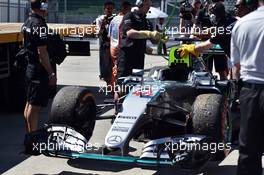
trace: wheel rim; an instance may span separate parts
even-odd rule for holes
[[[77,121],[78,129],[80,129],[80,132],[88,141],[91,136],[93,132],[94,126],[94,122],[96,114],[96,111],[93,111],[93,107],[95,107],[95,103],[93,95],[91,93],[87,93],[81,98],[77,104],[77,106],[75,109],[75,116],[77,120],[79,119],[78,123]]]
[[[76,108],[76,114],[79,118],[80,117],[87,114],[87,111],[91,112],[92,109],[91,108],[94,102],[94,98],[93,98],[92,94],[88,93],[89,94],[84,95],[80,100],[77,107]]]

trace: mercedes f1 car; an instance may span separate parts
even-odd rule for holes
[[[143,76],[135,75],[123,78],[123,84],[126,88],[131,87],[129,91],[125,96],[121,104],[115,104],[118,108],[118,112],[105,138],[105,142],[101,149],[96,151],[86,148],[93,133],[94,127],[98,116],[98,112],[101,108],[97,106],[93,95],[87,88],[73,86],[65,87],[59,91],[53,101],[48,125],[42,130],[42,134],[35,134],[31,142],[43,142],[54,145],[46,148],[40,152],[48,156],[75,158],[82,158],[143,164],[146,165],[179,165],[183,168],[195,169],[201,167],[210,160],[223,158],[227,154],[230,148],[232,125],[230,108],[233,98],[233,86],[231,81],[219,81],[211,73],[207,71],[202,58],[195,58],[191,55],[181,57],[178,51],[178,47],[172,47],[169,54],[169,63],[167,66],[155,67],[151,69],[147,75]],[[131,156],[129,147],[131,140],[139,141],[144,143],[142,150],[141,155],[137,157]],[[219,51],[210,50],[214,54]],[[213,152],[212,147],[218,148]]]

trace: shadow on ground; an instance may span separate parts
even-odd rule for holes
[[[98,174],[94,173],[96,174],[92,173],[91,174],[87,173],[89,174],[85,173],[80,173],[74,172],[64,171],[58,174],[55,175],[100,175]],[[33,174],[36,175],[49,175],[47,174]]]
[[[109,172],[116,173],[128,170],[135,168],[145,169],[154,171],[156,172],[152,175],[160,175],[175,174],[177,171],[177,175],[194,175],[198,174],[203,173],[203,175],[223,175],[226,171],[230,174],[235,174],[236,170],[236,166],[218,166],[219,162],[210,162],[201,170],[188,170],[180,169],[179,167],[175,166],[176,167],[170,166],[172,167],[164,166],[144,166],[133,164],[119,163],[113,162],[101,161],[82,159],[71,159],[73,160],[68,160],[68,165],[69,165],[75,168],[86,170],[102,172]]]
[[[1,157],[0,162],[0,174],[10,169],[16,165],[20,163],[29,157],[30,156],[27,156],[22,153],[24,150],[23,143],[25,131],[24,124],[23,111],[17,112],[11,111],[5,112],[1,112],[0,110],[0,138],[1,142],[0,157]],[[105,94],[99,93],[100,88],[98,87],[87,87],[94,95],[96,99],[96,103],[103,103],[104,99],[109,97],[105,96]],[[52,98],[49,103],[48,107],[42,110],[40,118],[39,127],[43,127],[46,122],[47,122],[50,109],[52,101]],[[65,86],[58,86],[58,90],[64,87]]]

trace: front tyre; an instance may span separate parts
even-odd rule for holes
[[[87,88],[74,86],[68,86],[70,87],[65,87],[60,90],[55,97],[52,104],[51,111],[48,123],[51,124],[61,124],[69,126],[73,128],[78,132],[82,134],[88,141],[92,135],[94,129],[96,116],[96,107],[95,100],[91,92]]]
[[[227,100],[225,96],[218,94],[202,94],[197,97],[193,105],[192,117],[193,127],[193,133],[195,134],[204,135],[210,138],[210,144],[216,144],[217,149],[213,157],[216,160],[221,160],[229,154],[229,149],[226,147],[229,140],[228,136],[230,131],[230,123],[228,119]],[[221,145],[221,150],[219,149]]]

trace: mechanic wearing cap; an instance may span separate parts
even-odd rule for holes
[[[231,46],[231,60],[236,69],[240,70],[241,78],[243,82],[242,88],[240,94],[240,104],[241,116],[239,140],[239,155],[237,175],[262,175],[262,156],[264,148],[264,138],[263,140],[264,132],[264,61],[263,63],[264,53],[264,4],[264,0],[258,0],[259,5],[258,9],[243,17],[237,22],[232,31]]]
[[[216,2],[212,4],[211,4],[209,8],[210,15],[210,19],[212,23],[216,28],[215,34],[214,36],[212,35],[210,39],[204,42],[197,45],[192,44],[188,45],[184,45],[178,50],[182,52],[181,55],[184,55],[188,53],[191,53],[197,57],[199,53],[205,50],[207,50],[217,44],[219,44],[224,51],[227,56],[230,57],[230,49],[231,31],[235,21],[236,21],[236,18],[227,15],[225,11],[225,7],[223,3],[221,2]],[[218,59],[217,63],[218,71],[220,74],[220,79],[223,80],[227,79],[227,72],[228,68],[227,61],[227,57],[223,57],[225,58]]]
[[[38,126],[38,121],[40,114],[41,107],[46,107],[48,102],[49,94],[48,90],[50,85],[56,85],[56,76],[52,67],[49,60],[49,55],[47,50],[47,46],[48,28],[44,18],[47,14],[48,5],[46,0],[30,0],[32,11],[29,17],[26,21],[22,27],[22,31],[24,35],[24,44],[26,51],[26,56],[28,63],[26,74],[27,102],[25,107],[24,114],[26,126],[26,131],[31,132],[37,130]]]
[[[120,45],[120,49],[118,57],[118,65],[117,78],[124,77],[132,75],[132,69],[144,69],[144,63],[146,47],[146,39],[156,40],[160,40],[160,33],[156,31],[149,31],[149,23],[146,18],[146,15],[152,3],[151,0],[137,0],[136,5],[138,6],[138,10],[129,13],[124,16],[122,27],[122,37]]]

